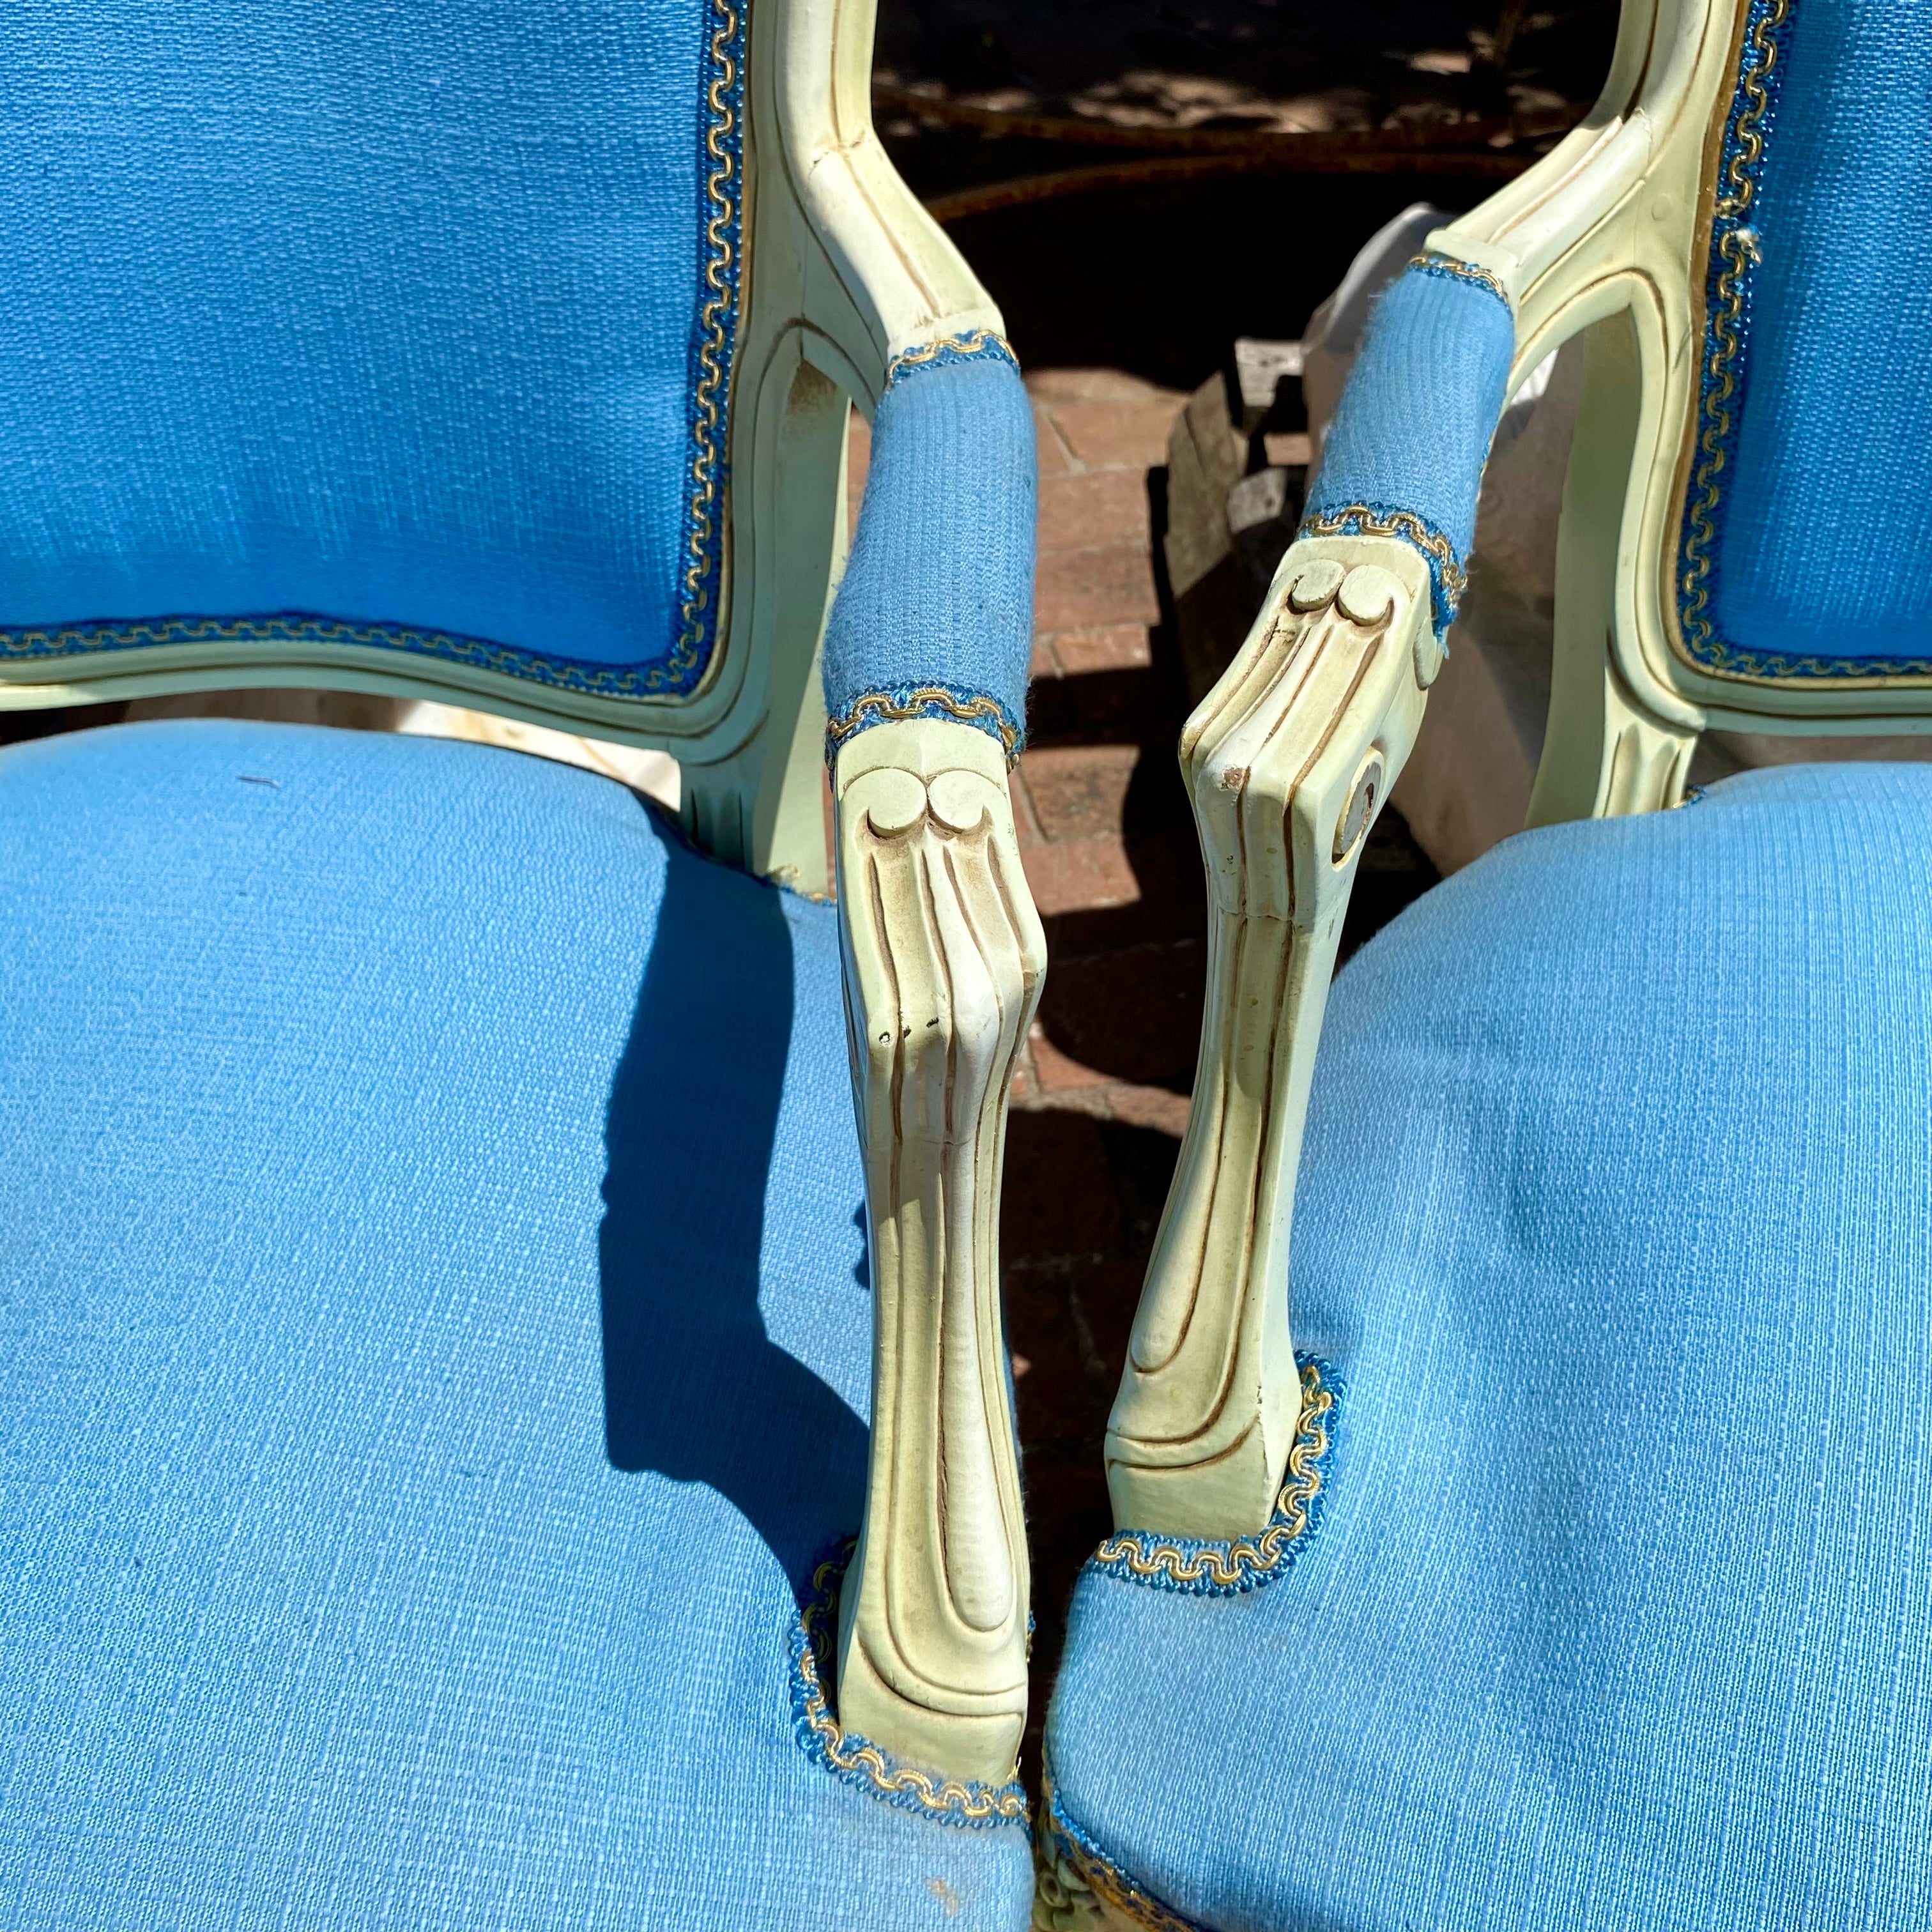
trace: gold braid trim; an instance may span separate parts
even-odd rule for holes
[[[1452,616],[1467,586],[1467,576],[1447,538],[1413,512],[1398,510],[1382,514],[1358,502],[1305,517],[1298,533],[1302,536],[1368,535],[1409,541],[1435,561],[1439,569],[1443,599]]]
[[[1709,341],[1700,406],[1703,423],[1696,442],[1701,456],[1687,495],[1679,621],[1687,634],[1707,650],[1715,640],[1708,610],[1718,506],[1742,345],[1740,332],[1745,271],[1760,260],[1756,238],[1748,226],[1724,232],[1715,244],[1724,263],[1714,280],[1715,310],[1708,320]],[[1737,90],[1745,101],[1734,132],[1734,148],[1724,175],[1728,189],[1713,208],[1713,221],[1741,221],[1748,214],[1756,193],[1755,172],[1764,148],[1762,123],[1769,106],[1768,82],[1778,58],[1775,35],[1789,13],[1790,0],[1772,0],[1752,34]]]
[[[726,383],[730,331],[735,311],[739,175],[737,161],[728,143],[737,129],[734,96],[739,72],[730,49],[738,32],[740,16],[731,0],[713,0],[714,26],[710,46],[714,74],[706,94],[711,120],[706,136],[710,166],[705,187],[712,208],[705,231],[709,254],[704,277],[709,292],[700,311],[700,376],[694,394],[697,452],[689,470],[689,531],[683,578],[681,631],[667,668],[673,677],[698,662],[710,600],[707,581],[715,534],[723,429],[722,394]]]
[[[839,1551],[823,1561],[813,1572],[812,1598],[800,1613],[800,1627],[803,1639],[796,1658],[799,1717],[832,1768],[862,1780],[890,1801],[959,1823],[1026,1822],[1028,1807],[1024,1788],[1016,1779],[1000,1786],[938,1776],[895,1762],[877,1746],[859,1737],[848,1739],[830,1706],[824,1683],[831,1672],[838,1588],[856,1549],[856,1539],[850,1539]]]
[[[994,723],[1010,767],[1018,760],[1018,734],[996,700],[984,694],[966,700],[942,686],[930,686],[914,688],[902,700],[885,692],[870,692],[856,700],[845,713],[828,723],[826,736],[828,759],[834,756],[842,744],[868,722],[905,722],[928,716],[934,708],[961,722],[974,724],[983,718]]]
[[[885,374],[887,385],[905,370],[928,364],[948,353],[965,358],[988,352],[1016,362],[1010,345],[999,332],[980,328],[958,335],[945,337],[906,350],[890,360]]]
[[[1454,257],[1424,252],[1413,257],[1405,266],[1456,278],[1489,290],[1514,313],[1508,292],[1501,280],[1489,270]]]
[[[1036,1901],[1044,1900],[1048,1910],[1043,1914],[1036,1902],[1034,1925],[1050,1923],[1054,1906],[1058,1906],[1076,1923],[1094,1922],[1089,1901],[1096,1900],[1118,1918],[1151,1932],[1204,1932],[1200,1924],[1176,1912],[1114,1864],[1092,1843],[1077,1833],[1056,1799],[1050,1769],[1045,1768],[1035,1852],[1038,1873]]]
[[[1133,1532],[1119,1533],[1102,1544],[1090,1562],[1103,1568],[1126,1570],[1136,1579],[1180,1586],[1205,1584],[1214,1592],[1234,1591],[1263,1579],[1282,1568],[1293,1546],[1310,1528],[1310,1510],[1323,1485],[1322,1462],[1330,1446],[1328,1420],[1334,1406],[1334,1394],[1324,1386],[1318,1364],[1309,1360],[1301,1369],[1302,1402],[1298,1431],[1270,1524],[1258,1536],[1190,1545]]]

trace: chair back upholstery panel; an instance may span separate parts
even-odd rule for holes
[[[742,10],[716,0],[544,0],[539,24],[518,0],[189,0],[161,9],[80,0],[15,9],[5,27],[0,225],[11,284],[0,363],[0,657],[58,658],[122,645],[257,637],[395,645],[577,689],[675,696],[698,683],[713,647],[722,529],[724,435],[738,265]]]
[[[1720,160],[1707,284],[1702,374],[1681,544],[1680,622],[1693,658],[1713,669],[1756,676],[1932,674],[1932,509],[1923,484],[1924,453],[1932,438],[1932,149],[1924,138],[1923,105],[1932,94],[1932,8],[1873,0],[1751,0]]]

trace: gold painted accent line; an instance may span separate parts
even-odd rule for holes
[[[1444,601],[1452,618],[1467,586],[1467,576],[1447,538],[1413,512],[1398,510],[1383,514],[1363,504],[1355,503],[1310,515],[1304,520],[1298,534],[1304,536],[1362,534],[1407,540],[1435,560],[1440,572]]]
[[[944,686],[928,686],[914,688],[903,700],[884,692],[870,692],[856,700],[844,714],[828,723],[826,736],[828,759],[833,756],[845,740],[867,724],[905,722],[929,716],[935,707],[960,722],[976,724],[982,719],[994,723],[1010,768],[1018,761],[1018,734],[996,700],[983,695],[964,700]]]
[[[812,1598],[800,1614],[804,1640],[796,1666],[806,1694],[802,1716],[832,1768],[842,1772],[860,1775],[883,1796],[902,1802],[910,1798],[918,1808],[957,1822],[1026,1822],[1025,1789],[1016,1780],[1000,1786],[974,1784],[894,1763],[880,1748],[862,1739],[849,1739],[832,1712],[824,1686],[830,1663],[832,1640],[828,1626],[836,1627],[836,1591],[853,1556],[854,1544],[820,1563],[813,1574]]]

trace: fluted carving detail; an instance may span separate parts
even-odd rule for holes
[[[1209,982],[1192,1108],[1111,1419],[1106,1457],[1117,1526],[1210,1539],[1256,1533],[1268,1522],[1297,1428],[1299,1405],[1288,1300],[1288,1244],[1293,1192],[1316,1048],[1354,866],[1368,829],[1411,747],[1442,653],[1429,625],[1428,578],[1414,551],[1388,539],[1306,539],[1292,548],[1241,655],[1187,723],[1180,753],[1202,842],[1210,891]]]
[[[1019,863],[1000,746],[972,728],[927,720],[876,727],[851,740],[838,758],[838,867],[855,1093],[866,1152],[875,1314],[872,1458],[865,1528],[842,1605],[837,1695],[840,1723],[910,1761],[987,1782],[1010,1778],[1025,1714],[1028,1572],[999,1297],[998,1217],[1007,1090],[1044,974],[1044,940]]]

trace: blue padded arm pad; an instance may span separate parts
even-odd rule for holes
[[[1302,536],[1362,534],[1398,537],[1422,554],[1432,577],[1433,622],[1438,636],[1449,626],[1465,584],[1483,467],[1504,405],[1516,339],[1513,314],[1502,285],[1486,272],[1442,256],[1424,256],[1413,261],[1378,302],[1330,428],[1300,528]]]
[[[827,632],[823,660],[830,757],[854,733],[879,723],[928,716],[967,722],[1000,739],[1011,759],[1023,740],[1031,638],[1037,462],[1030,406],[1011,350],[989,332],[974,334],[895,358],[874,418],[872,460],[857,532]]]

